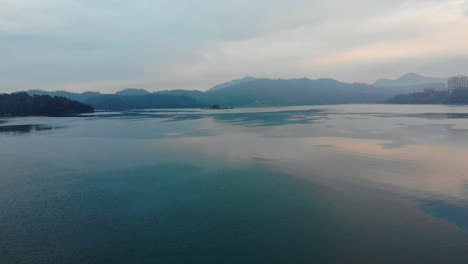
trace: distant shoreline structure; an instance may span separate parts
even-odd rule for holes
[[[460,75],[456,76],[454,76],[450,77],[447,81],[447,89],[449,93],[451,93],[456,90],[468,90],[468,76]]]

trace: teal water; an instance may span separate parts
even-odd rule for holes
[[[104,112],[78,117],[38,117],[4,118],[0,120],[0,263],[289,263],[468,263],[468,107],[365,105],[236,109],[217,111],[189,109]]]

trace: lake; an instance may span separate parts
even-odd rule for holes
[[[140,110],[124,112],[103,112],[75,117],[28,117],[0,119],[0,263],[276,263],[468,263],[468,107],[419,105],[340,105],[269,108],[243,108],[228,110],[173,109]]]

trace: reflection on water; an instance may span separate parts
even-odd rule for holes
[[[440,200],[421,200],[421,208],[426,212],[434,216],[450,222],[465,230],[468,230],[468,203],[465,201],[460,201]]]
[[[54,127],[49,125],[41,124],[34,124],[30,125],[18,125],[4,126],[0,126],[0,135],[1,133],[8,134],[23,134],[35,132],[44,131],[55,129],[64,128],[62,127]]]
[[[100,112],[92,116],[57,118],[44,117],[10,118],[0,128],[0,253],[4,263],[322,263],[466,263],[468,259],[468,113],[467,107],[362,105],[340,106],[259,108],[216,111],[194,109],[142,110],[123,112]],[[53,132],[55,128],[62,128],[58,134]]]
[[[324,112],[318,109],[310,109],[312,110],[271,112],[251,114],[239,113],[218,115],[214,115],[213,118],[218,121],[225,123],[236,125],[241,125],[253,127],[258,126],[280,126],[296,124],[306,124],[316,122],[322,118],[324,118],[320,115]]]
[[[308,109],[306,110],[287,110],[272,112],[263,112],[259,111],[255,113],[229,111],[221,112],[213,112],[209,110],[192,111],[182,110],[177,111],[175,110],[134,110],[130,112],[120,113],[117,112],[101,114],[100,117],[113,118],[139,120],[158,118],[164,119],[168,122],[193,120],[197,120],[211,117],[218,121],[235,125],[256,126],[280,126],[294,124],[305,124],[315,122],[325,117],[321,115],[324,111],[320,109]]]

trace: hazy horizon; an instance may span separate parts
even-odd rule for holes
[[[176,90],[174,89],[158,89],[135,87],[122,87],[118,89],[114,87],[114,89],[107,91],[101,92],[103,91],[95,90],[73,91],[59,88],[57,89],[33,89],[35,88],[30,89],[11,91],[14,92],[23,92],[35,90],[50,92],[55,92],[59,91],[80,93],[89,92],[100,92],[103,94],[111,94],[124,91],[125,90],[145,90],[149,92],[156,92],[170,90]],[[240,80],[246,78],[263,79],[265,78],[259,78],[252,76],[245,76],[243,77],[236,78],[232,80],[226,80],[225,82],[219,83],[207,88],[199,89],[186,89],[189,90],[195,90],[205,92],[218,85],[224,84],[233,81]],[[389,79],[381,78],[375,81],[382,80],[397,80],[401,77],[412,74],[420,75],[420,76],[428,78],[439,78],[444,79],[449,77],[443,77],[423,76],[419,74],[412,72],[403,75],[397,78],[393,79]],[[327,79],[330,78],[321,78],[313,79],[306,77],[300,78],[293,78],[289,79],[279,78],[267,78],[265,79],[280,80],[304,79],[314,80]],[[361,83],[365,84],[374,85],[375,82],[363,83],[365,82],[348,82],[351,83]],[[344,82],[340,80],[332,79],[339,82]],[[180,88],[175,88],[178,89]]]
[[[74,92],[95,91],[110,93],[132,87],[153,91],[178,89],[205,90],[217,84],[247,76],[277,79],[304,78],[330,78],[345,82],[372,83],[378,79],[396,79],[410,71],[424,76],[445,78],[451,75],[468,74],[463,70],[468,68],[468,38],[465,33],[468,26],[468,1],[398,0],[317,1],[293,0],[222,1],[206,0],[194,2],[153,1],[145,0],[130,2],[75,0],[64,1],[54,0],[0,0],[0,53],[3,62],[0,68],[0,93],[32,89],[63,90]]]

